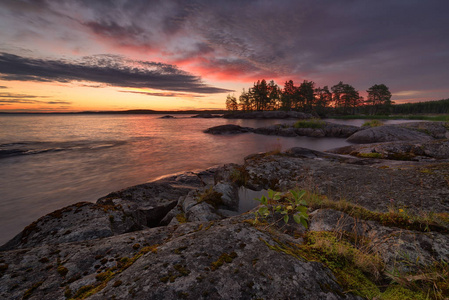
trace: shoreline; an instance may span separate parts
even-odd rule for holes
[[[391,280],[388,274],[394,270],[402,277],[419,275],[422,269],[435,266],[434,262],[449,262],[449,157],[429,157],[444,152],[430,147],[447,145],[447,128],[438,123],[414,124],[405,127],[391,125],[365,129],[354,133],[377,138],[413,136],[427,140],[407,142],[400,141],[353,145],[351,149],[344,147],[331,152],[324,152],[296,147],[288,150],[254,154],[244,157],[244,164],[227,164],[195,172],[185,172],[110,193],[98,199],[96,203],[78,203],[62,208],[40,218],[28,226],[16,237],[0,248],[1,296],[9,299],[31,298],[81,298],[96,299],[116,297],[123,299],[149,297],[178,298],[197,299],[207,298],[302,297],[312,294],[339,299],[357,299],[357,295],[364,297],[385,297],[390,293],[404,292],[410,298],[419,299],[428,286],[415,290]],[[255,217],[261,206],[243,214],[238,212],[241,199],[237,193],[241,187],[254,191],[270,189],[281,193],[284,200],[293,195],[292,191],[304,190],[303,200],[308,216],[307,227],[274,212],[266,217]],[[407,151],[409,160],[392,159],[385,156],[392,151]],[[431,282],[432,286],[445,294],[445,285],[439,282]],[[274,285],[270,284],[270,277],[287,278]],[[289,215],[288,201],[278,203]],[[430,148],[421,153],[415,152],[427,143]],[[404,254],[412,260],[403,260]],[[354,242],[354,236],[362,243]],[[234,288],[226,288],[230,283]]]

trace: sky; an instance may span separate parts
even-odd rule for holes
[[[150,109],[159,110],[224,109],[227,94],[239,96],[243,88],[247,89],[260,79],[273,80],[282,88],[286,80],[292,80],[298,85],[304,80],[314,81],[317,87],[332,86],[341,81],[352,85],[364,96],[368,88],[375,84],[388,85],[396,103],[449,99],[449,1],[445,0],[313,0],[237,0],[177,0],[146,1],[142,0],[0,0],[0,111],[68,111]]]

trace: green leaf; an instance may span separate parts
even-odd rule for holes
[[[263,206],[259,208],[258,212],[261,216],[265,217],[269,215],[268,207],[264,206]]]
[[[307,207],[303,206],[297,206],[296,209],[298,211],[305,215],[307,215]]]
[[[301,218],[301,219],[301,223],[307,230],[308,226],[308,224],[306,220],[307,219]]]
[[[299,205],[304,200],[301,200],[305,194],[307,192],[303,191],[299,191],[301,192],[298,192],[295,198],[295,203]]]
[[[301,222],[301,216],[298,214],[294,214],[293,217],[294,221],[298,224],[302,223]]]
[[[260,202],[265,205],[269,204],[268,203],[268,200],[266,196],[262,196],[260,199]]]
[[[287,224],[289,220],[289,216],[287,215],[285,215],[284,218],[284,222]]]

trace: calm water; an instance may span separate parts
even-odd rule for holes
[[[149,181],[161,176],[185,171],[198,170],[226,163],[241,163],[247,154],[269,151],[280,147],[284,150],[296,146],[300,146],[318,150],[324,150],[349,144],[344,139],[291,138],[245,134],[230,136],[216,136],[202,133],[202,131],[213,126],[225,124],[237,124],[243,126],[258,127],[287,122],[283,120],[242,120],[210,119],[193,119],[188,116],[179,116],[175,119],[161,119],[158,115],[0,115],[0,245],[18,233],[28,224],[40,217],[59,208],[81,201],[95,202],[98,198],[116,190]]]

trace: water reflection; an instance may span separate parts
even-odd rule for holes
[[[12,156],[0,159],[1,172],[0,177],[0,225],[2,229],[0,236],[0,243],[5,242],[34,220],[56,209],[81,201],[94,201],[110,192],[151,180],[164,175],[193,170],[201,170],[216,165],[227,163],[242,163],[245,156],[253,153],[270,151],[275,149],[282,150],[297,146],[324,150],[349,144],[343,139],[298,137],[292,138],[249,134],[217,136],[202,133],[209,127],[226,124],[235,124],[251,127],[258,127],[294,121],[278,120],[230,120],[218,118],[214,119],[193,119],[188,116],[160,120],[158,115],[92,115],[54,116],[50,115],[36,116],[16,116],[0,116],[0,125],[3,131],[0,137],[0,145],[25,143],[24,151],[40,145],[49,146],[63,150]]]

